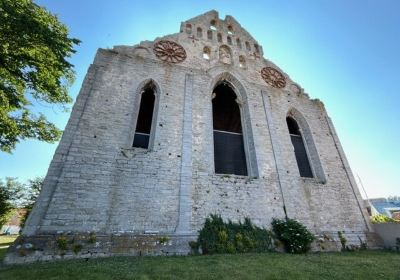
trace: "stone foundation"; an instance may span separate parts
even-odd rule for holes
[[[30,236],[31,237],[22,236],[17,239],[14,244],[10,247],[4,260],[4,264],[17,264],[34,262],[39,261],[50,261],[83,258],[87,259],[91,258],[117,256],[124,256],[187,255],[192,252],[188,242],[197,240],[197,235],[172,235],[150,234],[126,234],[98,235],[91,233],[85,233],[73,234],[53,234]],[[357,250],[361,248],[364,242],[368,249],[375,249],[382,248],[383,244],[380,238],[375,233],[355,232],[343,233],[347,241],[346,245],[353,250]],[[312,245],[312,251],[319,251],[323,252],[336,251],[340,251],[342,248],[337,232],[326,232],[315,235],[315,240]],[[276,251],[283,252],[283,247],[277,244]]]
[[[7,254],[4,260],[4,264],[13,264],[28,263],[38,261],[49,261],[78,258],[90,258],[116,256],[140,256],[144,255],[148,256],[155,255],[186,255],[190,253],[189,242],[198,238],[194,235],[170,235],[148,234],[135,235],[131,234],[96,235],[88,233],[83,234],[59,234],[39,235],[28,237],[22,236],[17,239],[13,245],[9,247]]]

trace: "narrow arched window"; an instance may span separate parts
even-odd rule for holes
[[[238,37],[236,40],[237,47],[240,49],[242,49],[242,45],[240,40]]]
[[[211,20],[210,25],[210,29],[216,31],[217,30],[216,25],[216,20]]]
[[[203,49],[203,58],[207,60],[209,60],[211,56],[211,51],[209,47],[207,46],[206,45]]]
[[[192,32],[192,25],[188,23],[187,25],[186,23],[186,32],[187,34],[191,34]]]
[[[228,36],[227,39],[227,43],[230,45],[232,45],[232,40],[230,36]]]
[[[202,38],[203,34],[202,30],[199,26],[197,29],[197,37]]]
[[[250,43],[247,41],[245,43],[246,49],[247,51],[251,51]]]
[[[221,174],[248,175],[241,120],[241,114],[239,105],[236,101],[237,97],[235,93],[229,84],[222,82],[215,87],[213,93],[214,97],[212,101],[213,119],[214,149],[214,154],[215,172]]]
[[[233,35],[234,34],[233,29],[233,28],[230,24],[228,27],[228,34]]]
[[[287,116],[286,120],[291,140],[294,150],[296,160],[299,171],[301,177],[305,177],[312,178],[314,177],[312,171],[308,157],[306,147],[302,137],[301,132],[297,123],[293,118]]]
[[[218,32],[217,37],[218,42],[222,42],[222,35],[223,34],[219,33]]]
[[[246,61],[244,56],[242,55],[240,55],[239,58],[239,67],[242,68],[246,68]]]
[[[207,33],[207,38],[210,40],[214,39],[213,38],[213,32],[210,30],[208,30]]]
[[[149,85],[145,86],[142,92],[140,100],[140,106],[137,121],[133,143],[132,147],[138,147],[147,149],[149,146],[151,131],[153,116],[154,107],[155,101],[155,87],[151,84],[147,84]]]
[[[258,44],[254,44],[255,52],[258,53],[259,53],[259,48]]]

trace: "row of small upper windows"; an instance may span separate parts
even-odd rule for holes
[[[211,58],[211,51],[210,47],[206,46],[203,49],[203,58],[207,60],[210,60]],[[239,67],[244,68],[246,67],[246,60],[244,56],[243,55],[239,55]]]
[[[214,25],[210,25],[210,29],[207,32],[207,37],[209,40],[213,40],[213,30],[216,31],[216,27],[214,30],[212,27]],[[192,25],[188,23],[187,25],[186,23],[186,33],[191,35],[192,31]],[[203,31],[201,27],[197,27],[197,37],[202,38],[203,36]],[[236,38],[236,44],[239,49],[242,49],[242,43],[240,39],[241,38]],[[220,43],[224,42],[223,41],[222,35],[221,33],[217,33],[217,41]],[[232,37],[228,35],[226,38],[226,40],[229,45],[233,45]],[[247,51],[251,51],[251,46],[250,44],[247,40],[245,43],[245,47]],[[256,53],[259,53],[259,48],[258,44],[254,44],[254,49]],[[233,35],[233,30],[229,31],[233,27],[229,26],[228,25],[228,34]]]

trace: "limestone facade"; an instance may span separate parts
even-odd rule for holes
[[[289,217],[299,220],[316,234],[343,231],[363,239],[371,230],[357,186],[333,125],[321,101],[311,98],[278,66],[264,57],[262,46],[231,16],[219,20],[217,11],[211,11],[181,23],[180,32],[133,46],[116,46],[111,49],[99,49],[93,63],[89,68],[66,128],[49,168],[41,195],[28,220],[23,233],[28,236],[67,232],[95,232],[102,235],[119,234],[136,234],[195,235],[209,214],[218,213],[224,218],[237,221],[248,217],[259,226],[270,227],[271,219]],[[215,85],[222,82],[228,84],[234,89],[240,109],[248,175],[216,174],[214,166],[212,98]],[[150,82],[154,85],[155,103],[148,149],[132,147],[143,88]],[[296,120],[300,128],[314,178],[304,178],[300,176],[286,121],[287,115]],[[159,55],[154,46],[161,41],[172,42],[183,48],[177,56]]]

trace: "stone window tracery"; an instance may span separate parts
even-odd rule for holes
[[[274,68],[270,67],[264,67],[261,71],[261,75],[264,81],[270,85],[276,88],[284,88],[286,85],[286,80],[284,76],[281,72]]]
[[[223,63],[228,64],[232,64],[232,53],[229,47],[225,45],[222,45],[219,49],[219,60]]]
[[[162,40],[163,41],[159,41],[154,44],[153,50],[155,54],[160,60],[172,63],[178,63],[183,62],[186,58],[186,52],[182,46],[172,41],[168,41]]]

